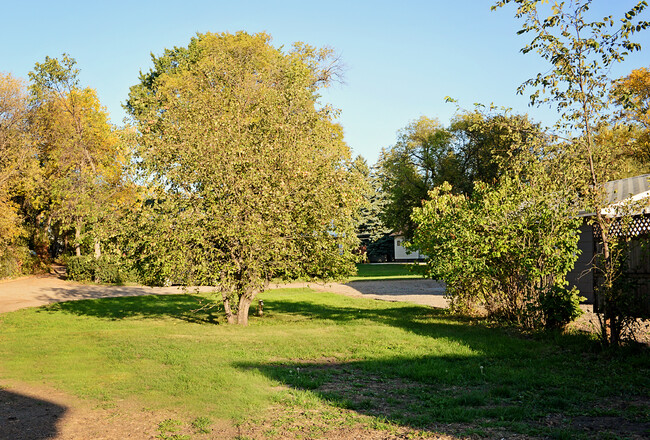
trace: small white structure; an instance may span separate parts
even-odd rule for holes
[[[411,260],[409,261],[417,260],[421,260],[426,258],[426,256],[418,251],[410,251],[406,249],[403,245],[405,238],[402,234],[393,236],[394,240],[394,255],[395,261],[402,261]]]

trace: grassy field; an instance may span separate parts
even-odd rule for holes
[[[357,274],[351,277],[350,280],[367,280],[398,279],[421,278],[423,277],[421,275],[411,272],[409,268],[412,264],[398,263],[391,263],[389,264],[357,264]]]
[[[285,289],[262,294],[265,304],[264,317],[252,317],[248,328],[223,325],[217,313],[192,313],[201,298],[194,295],[151,296],[68,302],[0,315],[0,381],[45,384],[105,406],[129,402],[156,415],[173,411],[176,417],[158,420],[159,438],[195,439],[214,438],[208,432],[220,422],[237,426],[237,438],[346,438],[344,433],[357,433],[360,438],[426,438],[445,433],[453,438],[500,438],[515,434],[520,438],[646,438],[650,433],[650,354],[642,349],[601,353],[595,342],[582,335],[524,335],[447,315],[444,311],[406,304],[360,299],[301,289]],[[176,429],[188,434],[164,434]]]

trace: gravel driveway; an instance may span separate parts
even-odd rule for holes
[[[158,294],[179,294],[184,292],[180,287],[170,287],[118,286],[83,284],[63,280],[53,275],[42,275],[0,282],[0,313],[14,311],[22,308],[39,306],[56,302],[73,300]],[[444,298],[444,285],[433,280],[417,279],[404,279],[406,280],[353,281],[345,284],[337,283],[307,283],[275,284],[269,288],[308,287],[318,291],[327,291],[357,297],[364,297],[392,301],[403,301],[436,307],[446,307],[447,302]],[[202,291],[212,290],[209,288],[198,288]]]

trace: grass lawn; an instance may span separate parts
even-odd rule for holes
[[[602,353],[593,341],[582,335],[523,335],[447,315],[444,311],[406,304],[360,299],[302,289],[286,289],[264,293],[264,317],[252,317],[249,328],[223,325],[215,314],[190,312],[197,307],[198,296],[188,295],[133,297],[70,302],[0,315],[0,381],[44,384],[106,406],[127,401],[156,415],[174,411],[175,419],[159,416],[159,438],[210,439],[209,428],[221,420],[237,427],[237,438],[329,438],[355,432],[358,438],[428,438],[443,433],[455,438],[498,438],[516,435],[520,438],[646,438],[650,433],[650,353],[641,349]],[[178,424],[188,434],[165,434],[166,426]]]
[[[391,263],[389,264],[357,264],[357,274],[351,277],[350,280],[368,280],[399,279],[422,278],[421,274],[417,274],[410,271],[412,264],[402,263]]]

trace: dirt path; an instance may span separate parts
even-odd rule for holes
[[[75,300],[127,296],[134,296],[156,294],[175,294],[182,293],[181,289],[174,287],[155,288],[140,286],[114,286],[82,284],[63,280],[53,275],[42,275],[28,277],[16,280],[0,282],[0,313],[13,311],[28,307],[35,307],[57,302]]]
[[[401,280],[361,281],[352,281],[344,284],[340,283],[293,283],[286,285],[279,284],[271,285],[269,288],[306,287],[319,291],[336,293],[354,297],[362,297],[390,301],[401,301],[441,308],[447,307],[448,302],[444,297],[445,288],[443,283],[426,279],[405,279]]]
[[[42,275],[29,277],[16,280],[0,282],[0,313],[13,311],[28,307],[34,307],[61,301],[129,296],[176,294],[183,293],[182,288],[174,287],[117,286],[82,284],[63,280],[53,275]],[[444,298],[444,285],[433,280],[415,279],[401,280],[371,281],[353,281],[345,284],[335,283],[307,283],[275,284],[270,288],[307,287],[320,291],[326,291],[358,297],[364,297],[392,301],[404,301],[436,307],[446,307],[447,302]],[[203,292],[211,288],[198,288]]]

